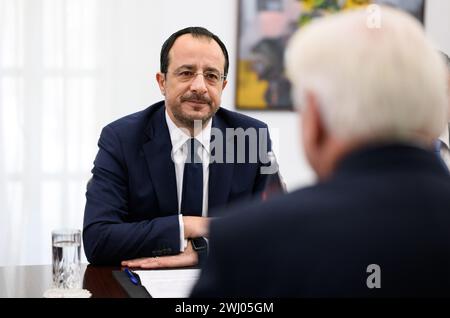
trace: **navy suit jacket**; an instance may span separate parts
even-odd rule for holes
[[[178,253],[180,248],[180,235],[178,217],[178,204],[175,169],[171,156],[172,145],[165,117],[165,109],[164,102],[159,102],[140,112],[127,116],[108,125],[103,129],[98,144],[99,150],[94,163],[93,175],[87,186],[83,239],[85,252],[89,262],[97,264],[116,264],[123,260],[141,257],[147,257]],[[259,156],[257,161],[253,163],[247,161],[243,163],[211,163],[209,167],[209,192],[208,199],[209,215],[215,216],[212,208],[223,206],[229,203],[251,198],[263,191],[268,176],[260,174],[260,168],[267,159]],[[223,143],[224,147],[234,138],[226,139],[225,132],[227,128],[268,128],[264,123],[249,117],[220,108],[213,118],[212,127],[220,129],[224,135]],[[247,141],[245,147],[247,160],[251,150]],[[266,141],[266,155],[270,148],[270,138]],[[235,147],[234,158],[238,155]]]
[[[330,179],[311,187],[303,189],[265,203],[243,207],[236,210],[237,217],[227,217],[212,222],[210,232],[210,254],[192,295],[196,297],[333,297],[450,296],[450,177],[432,152],[408,146],[392,145],[369,148],[355,152],[344,159]],[[369,288],[367,284],[377,282],[375,273],[379,273],[380,288]],[[366,271],[371,263],[380,266],[380,272]]]

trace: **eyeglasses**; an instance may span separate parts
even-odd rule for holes
[[[211,85],[217,85],[218,83],[226,78],[226,76],[217,71],[216,71],[194,72],[189,70],[182,70],[173,73],[176,78],[181,82],[189,82],[193,80],[198,75],[202,75],[207,83]]]

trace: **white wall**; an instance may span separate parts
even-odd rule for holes
[[[450,1],[446,0],[427,0],[426,3],[425,19],[426,29],[427,34],[435,43],[439,49],[450,55]]]
[[[20,3],[14,14],[20,27],[17,32],[25,32],[14,44],[10,52],[24,54],[25,63],[22,70],[3,68],[1,62],[7,50],[0,45],[0,79],[19,77],[18,85],[9,99],[5,97],[10,87],[0,80],[0,213],[0,265],[31,264],[50,264],[50,229],[63,226],[82,228],[84,201],[84,185],[90,175],[89,171],[97,149],[96,144],[101,128],[109,122],[127,114],[140,110],[162,98],[157,87],[154,76],[159,69],[159,53],[162,43],[172,33],[185,26],[202,25],[219,35],[228,47],[231,58],[229,85],[223,95],[223,107],[234,109],[235,68],[237,21],[237,0],[9,0],[0,0],[0,44],[8,43],[12,31],[2,28],[11,15],[1,11]],[[87,92],[75,85],[71,94],[71,81],[63,81],[53,103],[58,112],[46,111],[41,90],[41,74],[56,75],[55,70],[44,71],[38,66],[47,35],[42,29],[42,6],[63,3],[67,6],[62,12],[71,13],[66,15],[54,14],[54,20],[67,19],[66,28],[50,28],[55,35],[56,48],[84,43],[85,49],[93,54],[94,67],[77,70],[64,70],[59,73],[62,78],[89,78],[94,84]],[[298,118],[294,112],[246,112],[248,114],[264,121],[271,127],[274,146],[283,175],[290,190],[312,182],[314,177],[304,158],[299,139]],[[427,0],[426,20],[428,33],[438,47],[450,54],[450,0]],[[75,171],[65,169],[48,174],[40,172],[44,157],[53,158],[62,150],[60,145],[64,145],[63,164],[70,163],[71,153],[80,154]],[[53,136],[52,145],[46,150],[40,147],[46,130]],[[6,137],[10,130],[4,127],[16,128],[20,141],[8,142]],[[87,7],[93,8],[94,16],[88,25],[80,17],[90,16]],[[8,162],[17,163],[16,169],[10,174],[5,167]],[[67,49],[62,56],[69,57],[74,53]],[[75,13],[65,9],[80,6]],[[95,41],[90,44],[85,41],[91,36]],[[44,177],[49,179],[50,186],[45,186]],[[70,114],[79,108],[81,113],[75,113],[75,117]],[[69,38],[60,37],[66,33],[71,34]],[[86,104],[80,96],[88,99]]]

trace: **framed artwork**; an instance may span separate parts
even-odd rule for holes
[[[284,51],[289,39],[295,31],[308,23],[313,19],[336,12],[373,4],[383,4],[401,8],[409,12],[423,22],[425,0],[239,0],[238,55],[237,63],[236,108],[243,110],[292,110],[293,108],[290,92],[291,86],[285,75],[284,68]]]

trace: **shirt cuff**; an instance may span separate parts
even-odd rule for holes
[[[187,239],[184,238],[184,228],[183,215],[181,214],[179,214],[179,219],[180,237],[180,252],[184,252],[185,248],[186,248],[188,243]]]

